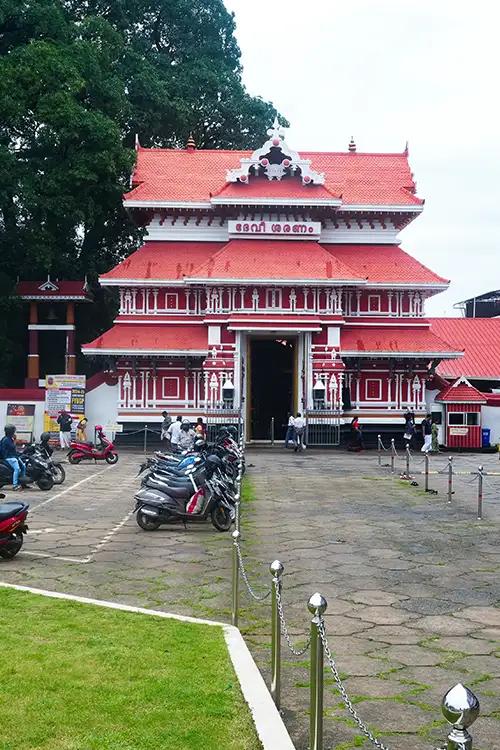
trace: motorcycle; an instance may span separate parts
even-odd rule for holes
[[[70,464],[78,464],[84,460],[91,460],[98,461],[103,460],[112,465],[117,463],[118,459],[118,453],[113,444],[105,435],[102,427],[98,425],[96,429],[99,444],[87,443],[72,441],[70,445],[70,450],[67,457]]]
[[[1,502],[5,497],[4,493],[0,493],[0,557],[6,559],[12,559],[19,552],[23,545],[24,535],[28,530],[26,522],[28,513],[29,505],[21,502]]]
[[[23,487],[36,483],[40,490],[48,491],[52,489],[54,485],[54,481],[48,462],[34,452],[22,453],[21,459],[25,465],[26,472],[25,476],[19,478],[19,484]],[[13,469],[7,462],[2,460],[0,463],[0,487],[8,484],[12,484],[13,478]]]
[[[210,456],[206,459],[205,466],[200,468],[190,467],[183,472],[184,476],[180,474],[173,480],[170,476],[164,480],[156,476],[148,477],[143,487],[135,496],[136,506],[134,510],[138,525],[145,531],[157,530],[161,525],[178,521],[194,523],[203,523],[209,518],[216,529],[220,531],[228,531],[235,517],[235,499],[230,490],[230,482],[222,473],[223,464],[217,456]]]
[[[39,444],[35,446],[35,451],[40,454],[40,456],[46,460],[53,477],[55,485],[60,485],[65,481],[66,475],[65,470],[62,463],[53,459],[53,450],[49,443],[50,439],[50,433],[46,432],[41,435]]]

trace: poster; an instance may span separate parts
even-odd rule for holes
[[[15,403],[7,403],[7,416],[6,423],[16,426],[16,438],[25,441],[31,442],[33,437],[35,409],[35,404]]]
[[[63,374],[59,375],[46,375],[45,391],[45,399],[44,430],[53,433],[59,434],[59,427],[57,423],[57,418],[63,409],[71,414],[74,419],[72,433],[76,430],[77,421],[85,414],[85,396],[86,376],[82,375],[70,375]]]

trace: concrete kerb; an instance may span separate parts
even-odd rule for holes
[[[245,700],[250,709],[257,733],[264,750],[296,750],[281,717],[273,701],[262,676],[238,628],[220,622],[180,615],[117,603],[8,583],[0,581],[0,587],[13,589],[47,597],[72,601],[139,614],[209,626],[222,628],[226,644]]]

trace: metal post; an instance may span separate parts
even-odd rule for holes
[[[232,609],[231,624],[238,628],[239,600],[239,572],[238,549],[238,545],[240,537],[240,532],[236,529],[232,534],[233,541],[232,562]]]
[[[424,454],[425,478],[425,492],[429,492],[429,456],[427,452]]]
[[[277,708],[280,709],[281,671],[281,626],[278,605],[278,598],[281,594],[282,582],[282,575],[284,570],[284,566],[278,559],[270,564],[270,571],[273,577],[272,581],[271,598],[271,616],[272,620],[271,625],[271,695]]]
[[[144,428],[144,453],[146,456],[147,450],[147,437],[148,425],[146,424]]]
[[[483,466],[478,466],[478,483],[477,512],[477,516],[478,520],[482,520],[483,493]]]
[[[381,436],[380,434],[376,437],[378,437],[378,465],[381,466]]]
[[[449,455],[448,462],[448,502],[450,505],[452,501],[453,487],[453,458]]]
[[[311,653],[310,660],[310,733],[309,750],[323,750],[323,645],[319,629],[323,614],[327,607],[327,602],[321,594],[316,593],[309,598],[308,608],[313,616],[311,621],[310,642]]]
[[[392,438],[391,441],[391,473],[394,473],[395,467],[394,465],[395,461],[395,453],[396,453],[395,449],[394,438]]]
[[[271,418],[271,425],[270,429],[271,435],[271,444],[274,445],[275,433],[275,420],[274,416],[272,417]]]
[[[406,446],[406,475],[408,479],[410,475],[410,448],[408,443]]]
[[[235,495],[235,522],[236,530],[240,533],[240,523],[241,501],[241,480],[242,482],[241,465],[239,471],[236,482],[237,491]]]
[[[479,715],[480,711],[480,707],[479,700],[471,690],[460,683],[458,683],[446,693],[442,700],[441,706],[443,715],[452,728],[447,737],[446,750],[472,750],[472,738],[470,734],[467,730],[472,725]]]

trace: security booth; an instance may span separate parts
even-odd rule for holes
[[[444,426],[445,444],[447,448],[477,449],[482,447],[481,418],[481,407],[487,403],[486,396],[477,389],[465,378],[461,377],[454,383],[445,387],[434,400],[438,403],[442,403],[444,408]]]

